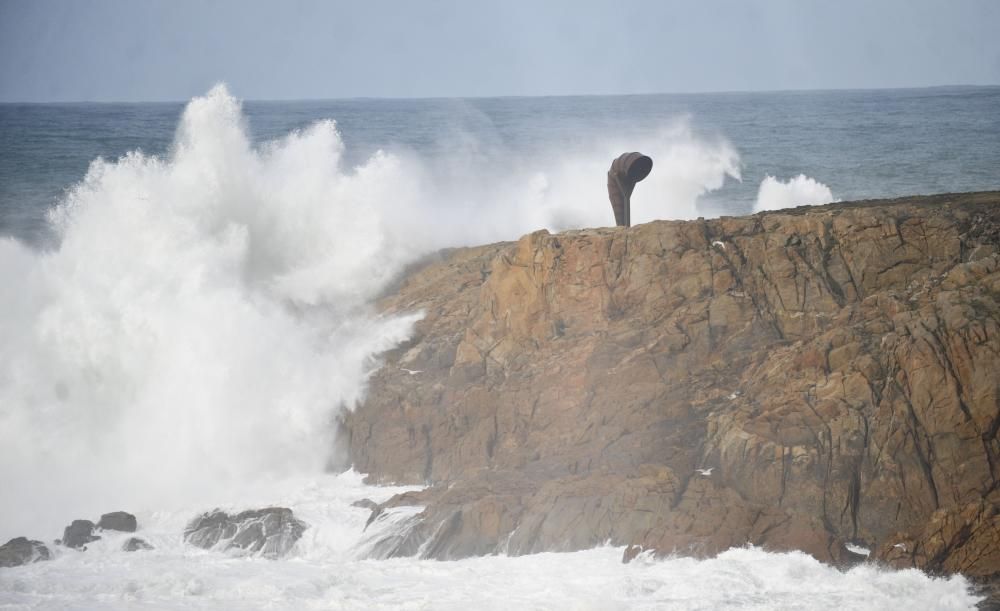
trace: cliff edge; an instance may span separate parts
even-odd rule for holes
[[[353,464],[375,481],[431,484],[421,492],[403,494],[374,509],[373,519],[393,505],[419,505],[424,511],[374,548],[380,556],[415,555],[444,559],[500,552],[512,554],[587,548],[607,542],[663,553],[706,555],[749,543],[773,550],[801,549],[824,561],[845,564],[864,558],[861,546],[884,564],[991,579],[1000,573],[1000,195],[990,192],[848,203],[697,221],[661,221],[634,227],[529,234],[519,241],[451,251],[414,269],[379,305],[384,312],[425,311],[412,340],[386,356],[385,366],[373,376],[366,401],[343,422]]]

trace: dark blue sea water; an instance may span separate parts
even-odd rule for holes
[[[570,151],[584,152],[597,141],[633,142],[670,122],[686,121],[701,138],[727,140],[739,154],[743,181],[728,179],[722,188],[700,197],[698,210],[706,215],[750,213],[761,180],[768,174],[786,180],[802,172],[828,186],[836,198],[845,200],[1000,188],[1000,86],[922,89],[620,96],[404,100],[370,99],[287,102],[246,101],[243,108],[252,136],[257,143],[274,139],[321,119],[336,119],[345,144],[345,165],[360,163],[378,149],[413,153],[442,168],[458,157],[471,170],[500,167],[519,159],[557,158]],[[168,154],[184,103],[147,103],[141,104],[0,104],[0,233],[36,243],[45,233],[45,211],[59,202],[66,189],[83,178],[92,159],[99,157],[114,159],[134,149],[157,155]]]

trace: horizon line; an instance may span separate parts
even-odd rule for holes
[[[535,94],[513,94],[458,96],[364,96],[283,98],[244,98],[237,96],[241,102],[324,102],[334,101],[443,100],[475,100],[498,99],[609,97],[691,96],[698,95],[722,95],[786,93],[858,92],[867,91],[891,91],[982,88],[1000,88],[1000,83],[982,84],[967,84],[958,84],[886,87],[808,88],[727,90],[624,93]],[[130,104],[183,104],[190,101],[191,97],[183,99],[138,100],[61,100],[39,101],[0,100],[0,105],[19,105]],[[216,85],[225,82],[219,80]]]

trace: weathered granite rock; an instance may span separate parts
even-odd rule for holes
[[[184,537],[187,542],[205,549],[216,548],[227,550],[237,550],[270,558],[281,557],[288,553],[307,527],[305,523],[295,518],[290,508],[272,508],[245,511],[234,515],[217,510],[203,514],[191,522],[185,530]]]
[[[130,552],[152,550],[153,546],[143,539],[136,537],[131,537],[122,545],[122,551]]]
[[[89,520],[74,520],[71,524],[64,529],[64,534],[61,542],[64,546],[76,549],[85,549],[86,544],[100,539],[101,537],[93,534],[95,527],[94,523]]]
[[[585,548],[608,541],[649,550],[705,555],[748,542],[775,550],[802,549],[825,561],[847,564],[857,560],[844,544],[863,544],[877,561],[991,579],[1000,574],[1000,383],[1000,192],[837,204],[713,220],[655,222],[637,227],[529,234],[516,243],[461,249],[414,271],[379,303],[385,313],[425,311],[411,341],[386,355],[386,365],[373,376],[366,402],[344,420],[353,463],[373,480],[432,485],[429,489],[389,500],[373,511],[402,504],[426,506],[407,532],[380,546],[380,554],[452,558],[500,551],[513,554]]]
[[[105,530],[112,530],[124,532],[135,532],[137,528],[137,521],[134,515],[123,511],[118,511],[102,515],[96,527]]]
[[[12,567],[50,559],[51,555],[49,550],[42,542],[35,540],[30,540],[24,537],[17,537],[0,546],[0,567]]]

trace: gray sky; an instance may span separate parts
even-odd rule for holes
[[[324,1],[0,0],[0,101],[84,101],[183,100],[205,91],[215,82],[226,81],[236,95],[246,99],[596,94],[833,88],[868,88],[1000,83],[1000,0],[721,0],[689,1],[649,0],[409,0]]]

